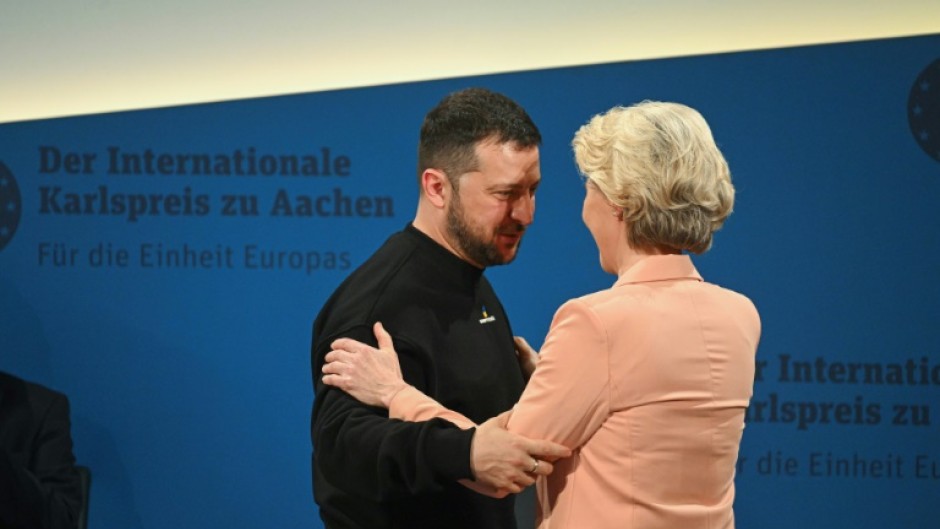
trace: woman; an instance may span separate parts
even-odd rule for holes
[[[531,378],[507,425],[523,436],[557,441],[573,449],[572,457],[555,462],[552,474],[538,480],[539,528],[733,528],[734,473],[746,409],[752,393],[755,355],[760,332],[759,315],[746,297],[703,281],[685,252],[702,253],[711,247],[712,237],[732,210],[734,194],[727,165],[704,119],[694,109],[678,104],[647,101],[630,107],[617,107],[592,119],[576,133],[573,143],[576,162],[586,181],[582,217],[598,248],[601,268],[619,277],[611,288],[566,302],[556,313]],[[389,373],[367,383],[357,363],[363,360],[340,340],[326,372],[334,385],[357,389],[351,394],[389,407],[391,416],[413,421],[442,416],[465,428],[472,423],[445,409]],[[387,355],[392,348],[386,334],[380,342]]]

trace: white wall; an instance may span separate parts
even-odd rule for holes
[[[325,2],[294,0],[4,0],[0,5],[0,122],[182,104],[529,69],[922,34],[940,33],[940,3],[935,0],[796,0],[771,2],[764,0],[630,0],[534,1],[478,0],[458,4],[427,0]]]

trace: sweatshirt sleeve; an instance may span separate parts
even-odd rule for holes
[[[329,340],[324,340],[324,345],[312,352],[316,394],[311,429],[314,448],[313,455],[314,474],[347,493],[378,501],[442,490],[443,486],[461,479],[473,479],[470,467],[470,447],[474,429],[463,430],[442,419],[420,422],[406,422],[389,418],[386,410],[361,404],[341,390],[323,384],[320,379],[323,358],[329,350]],[[404,377],[409,383],[420,385],[425,378],[420,352],[396,342]],[[360,326],[342,334],[372,345],[377,345],[369,327]]]

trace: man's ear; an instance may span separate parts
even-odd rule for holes
[[[429,168],[424,170],[421,176],[421,185],[422,191],[427,197],[430,203],[438,208],[444,208],[448,201],[452,192],[452,189],[446,173],[437,169]]]

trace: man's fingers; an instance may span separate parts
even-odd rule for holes
[[[514,484],[520,486],[520,490],[514,492],[520,492],[524,488],[530,486],[535,483],[535,478],[531,475],[527,473],[523,473],[521,476],[514,480]]]
[[[529,454],[538,459],[545,461],[553,461],[559,458],[569,457],[572,451],[567,447],[563,445],[549,441],[541,440],[528,440],[526,448]]]
[[[502,413],[496,417],[489,420],[495,420],[496,426],[503,430],[507,429],[508,422],[512,414],[512,408]]]
[[[533,474],[544,476],[547,476],[551,474],[553,470],[553,464],[545,460],[539,460],[539,464],[537,465]]]
[[[549,475],[554,468],[551,462],[561,457],[568,457],[572,452],[563,445],[548,441],[532,440],[505,430],[505,424],[512,412],[506,412],[490,419],[478,427],[471,446],[471,467],[477,481],[500,490],[516,493],[535,483],[537,477]]]
[[[466,479],[459,480],[460,484],[480,494],[497,499],[502,499],[511,493],[507,488],[499,488],[483,483]]]
[[[535,478],[525,473],[518,473],[520,474],[514,475],[510,478],[506,478],[503,483],[500,483],[496,488],[501,491],[504,491],[515,494],[521,492],[526,488],[535,483]]]
[[[514,494],[519,493],[523,491],[525,487],[531,485],[531,483],[523,485],[516,483],[511,483],[506,489],[510,492]]]

